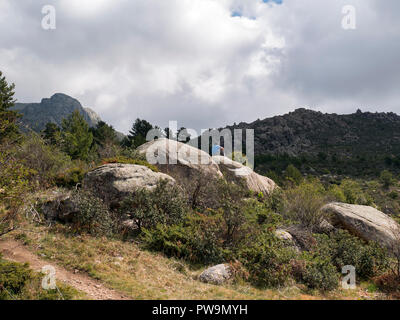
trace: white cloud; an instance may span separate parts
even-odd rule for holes
[[[400,67],[398,63],[400,26],[398,15],[400,3],[394,0],[341,0],[311,1],[284,0],[282,5],[253,0],[134,0],[62,0],[54,2],[57,12],[57,30],[45,31],[40,28],[41,8],[48,0],[27,1],[2,0],[0,4],[0,68],[17,86],[17,98],[21,101],[37,101],[56,92],[63,92],[77,98],[85,105],[91,107],[118,129],[126,132],[137,116],[166,127],[168,120],[178,120],[180,125],[197,128],[217,127],[235,122],[248,121],[286,112],[296,107],[313,107],[332,112],[352,112],[359,106],[372,109],[400,111],[399,99],[400,94],[396,86],[400,79]],[[354,4],[357,10],[357,30],[349,32],[341,28],[341,9],[344,4]],[[240,12],[242,17],[231,17],[234,11]]]

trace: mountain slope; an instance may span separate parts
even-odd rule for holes
[[[227,127],[231,129],[255,129],[255,154],[262,154],[270,153],[275,154],[288,154],[292,156],[297,156],[303,154],[317,154],[324,151],[330,154],[337,153],[350,156],[362,153],[366,154],[379,152],[396,154],[400,152],[400,116],[393,113],[374,113],[357,111],[356,113],[344,115],[328,114],[305,109],[298,109],[293,112],[283,115],[256,121],[249,124],[243,123]]]
[[[255,143],[256,171],[264,173],[273,170],[279,174],[290,163],[294,164],[305,173],[333,173],[351,175],[378,175],[383,168],[395,171],[400,171],[400,116],[394,113],[379,113],[363,112],[359,110],[355,113],[342,115],[334,114],[328,114],[302,108],[281,116],[277,116],[249,123],[242,123],[226,127],[230,129],[254,129]],[[245,145],[245,137],[243,137],[243,145]]]
[[[50,98],[45,98],[39,103],[17,103],[14,108],[14,109],[19,111],[22,115],[21,123],[23,127],[27,127],[35,131],[39,131],[43,130],[48,122],[52,122],[61,125],[62,119],[68,117],[73,111],[78,110],[91,127],[95,126],[101,119],[94,111],[88,108],[83,108],[79,101],[67,95],[60,93],[56,93]]]

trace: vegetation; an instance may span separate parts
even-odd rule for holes
[[[161,180],[152,191],[145,189],[138,189],[133,196],[125,198],[121,204],[120,212],[134,221],[140,231],[144,227],[146,228],[154,226],[158,224],[169,225],[179,223],[183,218],[186,213],[186,204],[185,200],[181,195],[181,190],[175,186],[169,185],[167,180]]]
[[[376,243],[366,243],[342,230],[324,231],[320,226],[327,218],[321,209],[327,203],[333,201],[374,206],[395,217],[400,210],[399,183],[395,170],[382,169],[374,179],[358,180],[342,174],[354,168],[343,166],[341,160],[321,151],[314,157],[265,156],[257,157],[260,171],[266,170],[281,185],[270,195],[251,193],[242,186],[200,173],[181,185],[160,181],[151,190],[141,189],[110,206],[81,186],[85,173],[101,165],[115,163],[143,165],[156,172],[158,168],[149,164],[136,148],[145,142],[148,131],[157,127],[144,120],[136,119],[128,137],[120,142],[113,127],[101,121],[91,129],[78,110],[62,121],[62,127],[49,123],[40,134],[18,132],[16,113],[9,111],[13,104],[13,85],[8,85],[0,73],[0,237],[14,235],[46,258],[89,275],[135,298],[184,298],[190,291],[193,298],[240,298],[273,297],[276,289],[296,287],[304,294],[317,290],[322,296],[337,291],[343,265],[356,266],[358,281],[375,282],[385,291],[398,276],[391,277],[395,260]],[[37,276],[26,266],[0,260],[0,298],[59,298],[58,292],[43,292],[38,286]],[[235,282],[219,289],[195,281],[203,269],[216,263],[226,263],[238,267]],[[60,187],[68,196],[71,215],[49,225],[41,207]],[[291,231],[292,239],[282,239],[276,231],[283,228]],[[60,289],[64,297],[73,298],[74,293]],[[18,224],[24,224],[24,234],[18,230]],[[175,134],[168,129],[167,135]]]
[[[89,126],[82,116],[78,111],[74,111],[72,115],[62,121],[62,128],[63,150],[73,159],[78,159],[87,160],[89,156],[89,152],[93,141],[93,134],[89,131]]]
[[[0,300],[68,300],[80,298],[81,294],[71,287],[65,285],[57,284],[57,288],[55,289],[44,290],[41,285],[42,278],[43,276],[31,270],[28,264],[23,264],[6,261],[0,257]]]
[[[137,118],[132,126],[132,128],[129,132],[129,134],[123,142],[123,145],[127,147],[137,148],[138,147],[146,142],[146,138],[148,131],[152,130],[155,127],[145,120],[142,120],[138,118],[138,120]]]

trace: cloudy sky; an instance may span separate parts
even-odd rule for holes
[[[306,107],[325,112],[352,113],[358,108],[371,111],[393,111],[400,114],[400,0],[285,0],[281,1],[253,0],[6,0],[0,0],[0,68],[9,80],[16,84],[16,98],[21,102],[36,102],[57,92],[65,93],[78,99],[85,106],[91,107],[105,120],[121,131],[127,132],[135,118],[143,118],[162,127],[167,126],[169,120],[178,120],[178,125],[197,129],[223,126],[234,122],[249,121],[285,113],[299,107]],[[53,5],[56,10],[56,30],[44,30],[41,25],[43,5]],[[351,4],[356,8],[356,30],[342,29],[342,7]]]

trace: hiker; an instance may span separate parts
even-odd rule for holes
[[[216,156],[219,155],[224,156],[224,148],[222,146],[215,144],[212,148],[212,156]]]

